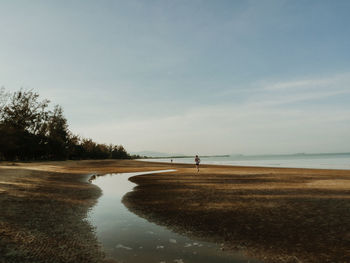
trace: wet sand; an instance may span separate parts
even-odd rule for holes
[[[124,197],[124,204],[133,212],[140,216],[179,232],[224,244],[225,249],[243,249],[249,254],[266,262],[350,262],[350,171],[219,166],[202,165],[200,173],[196,173],[193,165],[140,162],[136,161],[108,161],[77,161],[30,163],[0,163],[0,262],[102,262],[104,259],[91,226],[84,218],[101,194],[99,189],[87,182],[87,175],[94,173],[98,174],[147,171],[169,169],[178,169],[173,174],[142,175],[130,179],[139,185]]]
[[[224,244],[225,249],[243,249],[251,257],[260,259],[265,262],[350,262],[350,171],[332,170],[268,168],[250,167],[235,167],[202,165],[200,173],[196,173],[194,167],[181,167],[176,174],[142,175],[130,179],[139,185],[136,190],[127,194],[124,198],[124,204],[132,211],[140,216],[179,232]]]
[[[150,165],[144,166],[138,162],[130,161],[66,161],[64,162],[54,162],[20,163],[0,162],[0,263],[38,262],[114,262],[105,259],[105,255],[99,245],[93,228],[86,219],[87,213],[95,204],[101,194],[101,190],[97,187],[88,183],[88,179],[92,173],[102,174],[116,172],[135,171],[160,170],[158,165]]]

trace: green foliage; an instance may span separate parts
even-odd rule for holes
[[[26,91],[20,90],[12,95],[9,103],[3,107],[1,117],[2,115],[2,121],[6,126],[14,128],[21,131],[25,131],[29,132],[33,134],[37,134],[45,121],[47,117],[47,113],[46,109],[48,106],[49,101],[47,100],[39,101],[39,95],[30,90],[31,91]]]
[[[131,157],[121,145],[113,145],[99,144],[90,139],[85,139],[71,133],[68,127],[67,120],[64,116],[62,107],[58,105],[54,106],[52,111],[48,109],[49,104],[49,100],[39,100],[39,95],[31,90],[27,91],[21,90],[12,94],[7,93],[4,88],[0,88],[0,160],[54,160],[77,159],[105,159],[109,158],[118,159],[130,159]]]

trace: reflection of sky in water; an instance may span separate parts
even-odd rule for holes
[[[132,190],[135,185],[128,180],[129,177],[137,175],[156,172],[142,172],[136,173],[112,174],[98,177],[92,182],[103,190],[103,195],[99,198],[98,203],[90,213],[89,217],[91,222],[97,227],[96,231],[99,240],[102,244],[105,251],[108,257],[112,257],[120,262],[176,262],[180,263],[195,262],[201,263],[212,262],[248,262],[248,259],[240,253],[229,253],[220,250],[220,246],[212,243],[197,241],[172,232],[165,228],[149,222],[128,211],[121,201],[122,197],[128,192]],[[259,262],[250,259],[249,262]]]

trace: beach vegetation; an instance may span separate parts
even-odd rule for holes
[[[97,143],[92,140],[73,134],[69,129],[67,120],[60,105],[55,105],[51,110],[49,106],[50,101],[46,99],[41,99],[38,93],[31,90],[20,90],[12,93],[6,92],[5,88],[0,88],[0,160],[18,161],[45,160],[63,160],[72,159],[76,160],[85,159],[129,159],[138,157],[136,156],[131,156],[122,145],[102,144]]]

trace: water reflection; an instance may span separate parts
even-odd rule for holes
[[[130,212],[122,203],[122,198],[127,192],[131,191],[135,185],[127,179],[133,176],[144,174],[154,174],[162,172],[171,172],[175,170],[159,171],[134,173],[112,174],[102,176],[92,175],[91,182],[101,188],[103,192],[103,196],[99,199],[97,204],[90,213],[89,217],[92,223],[96,228],[97,236],[108,256],[120,262],[175,262],[179,263],[196,262],[206,263],[207,262],[259,262],[255,260],[248,260],[242,253],[229,253],[221,250],[220,246],[216,244],[194,240],[184,236],[175,233],[163,227],[147,221]]]

